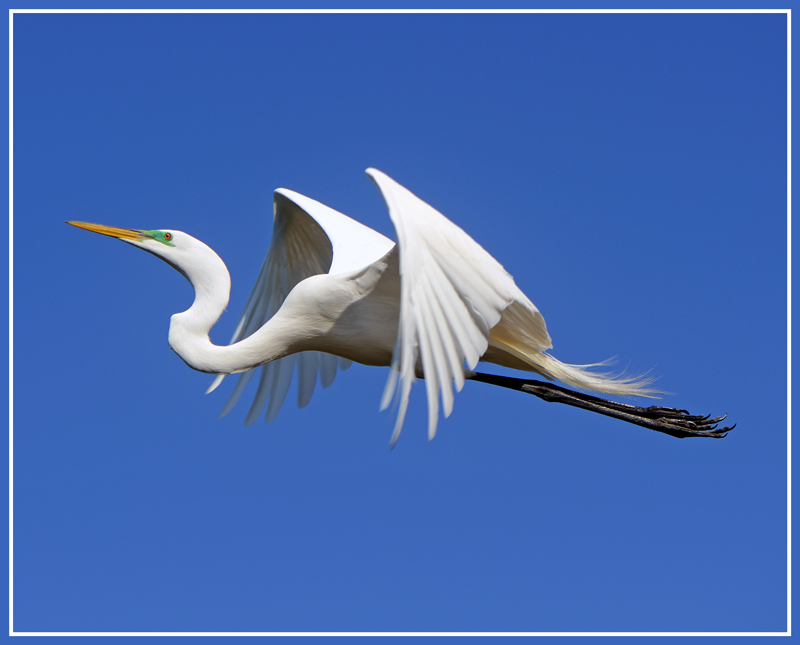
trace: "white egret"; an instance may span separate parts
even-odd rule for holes
[[[183,274],[195,289],[195,301],[187,311],[171,316],[169,345],[192,369],[219,375],[208,391],[215,389],[225,375],[243,372],[222,414],[232,409],[257,367],[262,366],[261,378],[246,423],[254,421],[266,405],[266,421],[274,420],[285,398],[295,369],[298,375],[298,404],[302,407],[310,401],[318,376],[324,388],[333,382],[337,369],[345,369],[353,361],[368,365],[392,367],[380,407],[384,410],[396,395],[400,404],[390,444],[395,444],[402,427],[412,385],[418,375],[424,377],[427,392],[429,439],[436,433],[440,397],[445,417],[451,413],[456,392],[470,379],[519,389],[549,400],[575,405],[677,436],[723,436],[728,429],[716,430],[718,419],[690,416],[685,411],[658,407],[643,408],[607,401],[545,383],[472,372],[479,360],[534,373],[579,389],[618,395],[655,396],[648,378],[615,376],[590,370],[597,365],[568,365],[547,353],[552,346],[543,316],[499,263],[458,226],[382,172],[368,168],[367,173],[382,194],[397,235],[397,243],[325,205],[287,189],[275,190],[273,234],[266,258],[229,346],[212,345],[208,335],[228,303],[231,279],[224,263],[211,248],[184,232],[173,230],[133,230],[79,222],[69,224],[119,239],[158,256]]]

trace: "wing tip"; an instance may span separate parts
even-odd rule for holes
[[[381,190],[381,185],[386,183],[386,180],[391,180],[386,174],[379,170],[373,167],[368,167],[365,171],[366,176]]]

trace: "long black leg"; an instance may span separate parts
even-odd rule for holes
[[[716,417],[690,415],[686,410],[657,406],[641,407],[603,399],[571,390],[546,382],[479,373],[475,373],[470,379],[528,393],[547,401],[561,403],[595,412],[660,432],[679,438],[698,437],[724,438],[736,425],[718,429],[717,425],[728,416]]]

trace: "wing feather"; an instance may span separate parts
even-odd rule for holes
[[[257,419],[272,393],[276,365],[274,363],[262,366],[259,382],[254,399],[249,410],[245,420],[245,425],[251,425]],[[256,370],[250,370],[252,373]]]
[[[269,423],[275,419],[286,397],[291,382],[295,364],[298,354],[293,354],[268,364],[271,368],[273,376],[273,380],[271,388],[270,398],[266,411],[265,422]]]
[[[337,368],[337,357],[329,354],[320,353],[320,381],[323,388],[329,387],[334,381]]]
[[[333,243],[320,222],[328,224],[337,222],[337,216],[352,221],[320,203],[287,190],[278,190],[274,196],[274,219],[273,232],[267,254],[230,343],[234,343],[246,338],[262,327],[280,308],[287,296],[298,283],[311,276],[329,272],[332,265],[334,253]],[[242,373],[220,416],[229,413],[239,400],[246,386],[259,368],[261,373],[255,396],[245,421],[247,425],[253,423],[267,405],[266,420],[271,421],[276,417],[286,397],[296,363],[298,378],[298,406],[302,408],[311,401],[318,375],[323,387],[329,387],[335,380],[337,369],[343,370],[350,366],[350,362],[329,354],[309,351],[286,357]],[[225,376],[219,375],[208,390],[216,388]]]
[[[463,386],[464,378],[462,366],[457,362],[458,350],[454,342],[454,336],[449,328],[445,317],[430,283],[426,283],[426,294],[427,314],[433,322],[429,323],[436,333],[436,341],[433,346],[437,356],[437,362],[443,367],[436,371],[441,375],[450,375],[455,382],[457,391],[460,391]],[[453,405],[453,396],[450,388],[446,387],[442,390],[445,418],[450,415]]]
[[[228,414],[238,402],[239,399],[246,386],[258,370],[252,369],[241,374],[231,395],[221,411],[219,416],[222,417]],[[215,382],[220,381],[224,375],[220,375]]]
[[[418,346],[421,353],[423,372],[427,377],[425,381],[428,399],[429,417],[428,435],[430,440],[435,435],[439,401],[438,391],[442,383],[441,374],[437,373],[437,366],[432,351],[432,344],[429,333],[431,331],[429,326],[424,323],[424,303],[420,303],[414,312],[415,324],[417,329],[419,342]]]
[[[473,369],[488,347],[490,333],[512,304],[511,316],[525,316],[534,345],[550,345],[542,316],[519,289],[504,268],[466,233],[425,202],[380,171],[368,169],[367,174],[377,186],[385,201],[397,235],[401,280],[400,318],[390,373],[381,403],[384,409],[395,396],[399,399],[398,415],[391,441],[393,446],[401,430],[412,384],[420,367],[425,378],[428,403],[428,434],[431,439],[436,431],[440,396],[445,416],[449,416],[453,406],[453,383],[459,392],[464,384],[464,364]]]
[[[302,408],[308,405],[312,397],[316,382],[319,363],[319,352],[306,351],[299,354],[297,358],[298,378],[298,407]]]

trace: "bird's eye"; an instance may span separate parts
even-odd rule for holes
[[[171,240],[172,238],[172,234],[168,232],[164,234],[164,239],[167,240]]]

